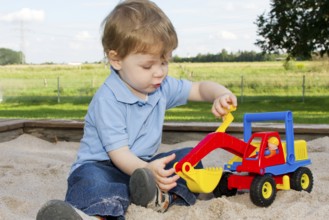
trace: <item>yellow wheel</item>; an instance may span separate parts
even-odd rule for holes
[[[310,180],[308,175],[307,174],[303,174],[301,178],[301,186],[303,190],[305,190],[309,187],[310,183]]]
[[[263,175],[265,176],[258,175],[253,179],[250,190],[250,197],[252,202],[256,205],[262,207],[267,207],[271,205],[275,199],[276,195],[276,185],[274,180],[272,176],[270,175]]]
[[[300,167],[291,175],[290,182],[291,188],[297,191],[301,191],[303,190],[309,192],[311,192],[313,187],[313,177],[312,173],[309,168],[305,167]]]
[[[262,191],[263,198],[268,199],[272,196],[273,192],[273,190],[272,186],[270,182],[266,182],[263,184]]]

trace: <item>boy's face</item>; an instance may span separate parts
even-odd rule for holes
[[[161,84],[168,73],[168,61],[163,60],[160,55],[144,54],[138,53],[130,54],[123,59],[118,62],[114,68],[118,70],[121,78],[127,85],[132,92],[138,97],[145,100],[147,94],[154,92]]]

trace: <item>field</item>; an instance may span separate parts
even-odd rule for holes
[[[313,123],[317,124],[324,123],[329,124],[329,61],[314,61],[312,62],[295,62],[284,68],[282,62],[227,63],[170,63],[170,75],[179,78],[185,78],[193,81],[210,80],[218,82],[228,87],[238,96],[239,102],[238,110],[234,113],[236,122],[241,122],[244,112],[282,111],[293,110],[295,123]],[[92,96],[108,75],[108,67],[101,64],[86,64],[79,66],[57,65],[42,65],[4,66],[0,67],[0,118],[38,118],[83,119]],[[169,110],[166,116],[166,121],[217,121],[210,112],[210,103],[196,103],[192,102],[185,106]]]

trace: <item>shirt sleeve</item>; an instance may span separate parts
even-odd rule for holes
[[[162,90],[165,96],[167,101],[167,105],[166,108],[169,109],[177,106],[186,104],[188,100],[189,94],[192,86],[192,82],[187,80],[179,80],[169,76],[167,76],[163,84]]]
[[[128,146],[128,137],[126,123],[126,113],[124,105],[117,104],[110,101],[116,102],[115,100],[102,98],[96,101],[98,102],[95,105],[95,121],[97,132],[101,141],[103,146],[107,152],[117,149],[123,146]]]

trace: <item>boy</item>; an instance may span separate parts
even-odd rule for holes
[[[115,9],[103,21],[104,29],[102,40],[103,47],[111,66],[111,74],[97,92],[90,104],[85,120],[84,135],[82,139],[77,159],[73,165],[68,180],[68,188],[66,196],[66,202],[55,200],[46,203],[39,211],[37,219],[64,219],[96,219],[96,216],[104,219],[123,218],[130,202],[162,212],[166,211],[171,204],[193,205],[196,200],[196,195],[189,191],[185,183],[174,171],[173,164],[185,156],[192,148],[185,148],[156,155],[161,142],[162,127],[164,120],[165,110],[180,105],[185,104],[188,100],[213,102],[212,112],[217,118],[225,115],[230,105],[237,106],[237,99],[227,88],[212,82],[192,82],[185,80],[178,80],[168,76],[168,62],[178,43],[176,32],[168,17],[153,2],[146,0],[129,0],[120,2]],[[203,166],[199,163],[197,169]]]

